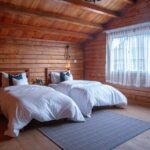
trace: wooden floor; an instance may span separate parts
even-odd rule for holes
[[[33,129],[29,129],[26,131],[22,131],[24,132],[20,133],[19,137],[8,140],[7,138],[3,139],[1,136],[0,141],[0,150],[42,150],[60,150],[56,145],[38,131],[39,130]],[[119,146],[114,149],[116,150],[150,150],[150,130],[147,130],[147,131],[126,142]],[[150,108],[149,108],[138,106],[129,105],[127,108],[128,109],[114,109],[113,107],[112,111],[125,115],[129,116],[150,122]],[[2,120],[0,120],[1,121],[0,123],[2,124]]]

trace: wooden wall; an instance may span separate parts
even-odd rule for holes
[[[84,75],[85,79],[93,80],[97,80],[103,82],[105,82],[105,65],[106,59],[105,61],[106,51],[106,34],[104,33],[100,33],[95,40],[89,41],[85,44],[84,53],[84,70],[85,68]],[[139,23],[150,21],[150,1],[148,0],[138,0],[138,3],[134,6],[127,10],[124,16],[125,17],[123,17],[116,19],[108,24],[108,29],[111,29]],[[121,86],[113,85],[119,89],[128,97],[130,103],[131,102],[137,103],[139,104],[150,105],[150,88],[139,88],[125,87]]]
[[[103,33],[99,35],[95,40],[87,42],[86,46],[85,44],[84,55],[84,77],[85,79],[96,80],[103,82],[105,82],[105,57],[106,53],[105,55],[106,46],[105,33],[104,35]]]
[[[46,41],[34,40],[30,40],[24,39],[26,40],[16,39],[9,39],[1,38],[0,41],[0,68],[29,68],[30,70],[30,74],[31,80],[34,79],[39,78],[43,80],[45,80],[45,68],[47,67],[52,68],[52,70],[62,69],[61,70],[65,69],[65,62],[64,55],[66,44],[70,44],[71,48],[70,52],[71,54],[71,70],[73,74],[75,79],[82,79],[83,77],[83,54],[82,47],[79,45],[70,43],[56,42],[52,41],[50,42]],[[75,60],[78,62],[74,63],[74,61]]]

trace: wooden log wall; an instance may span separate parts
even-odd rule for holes
[[[94,40],[89,41],[85,44],[84,53],[84,78],[86,79],[93,80],[97,80],[102,82],[105,83],[105,76],[106,48],[106,35],[103,31],[103,33],[99,34],[97,38]],[[128,9],[124,16],[125,17],[123,17],[116,19],[108,24],[108,29],[112,29],[116,28],[145,22],[150,21],[150,1],[146,0],[138,0],[138,3],[134,6],[131,7],[131,9]],[[113,85],[114,86],[120,90],[127,96],[130,103],[135,103],[143,105],[149,105],[150,107],[150,88],[138,88],[128,87]]]
[[[75,79],[82,79],[83,77],[83,54],[82,47],[79,45],[70,43],[54,42],[35,40],[29,40],[13,39],[9,39],[1,38],[0,41],[0,68],[29,68],[30,70],[30,77],[31,81],[37,78],[39,78],[45,81],[45,68],[49,67],[53,70],[65,70],[65,64],[66,62],[64,57],[65,49],[66,45],[69,44],[71,48],[70,47],[71,61],[71,70]]]

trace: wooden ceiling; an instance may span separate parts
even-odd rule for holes
[[[7,37],[11,38],[32,39],[52,40],[59,41],[79,42],[83,42],[89,39],[93,39],[95,34],[101,32],[105,30],[104,25],[111,20],[120,17],[122,10],[127,7],[134,5],[135,1],[133,0],[102,0],[98,2],[94,3],[89,3],[82,0],[0,0],[0,38],[7,38]]]

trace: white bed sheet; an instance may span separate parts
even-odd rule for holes
[[[25,126],[33,119],[35,119],[42,122],[45,121],[56,120],[64,118],[68,118],[74,121],[83,121],[85,120],[83,116],[78,107],[73,100],[69,97],[49,87],[44,86],[32,85],[24,85],[20,86],[14,86],[8,87],[3,90],[0,91],[0,106],[3,113],[8,119],[9,121],[8,126],[8,130],[4,134],[13,137],[15,137],[19,135],[19,131]]]
[[[115,105],[123,107],[127,105],[127,99],[120,91],[113,87],[108,85],[106,85],[96,81],[78,80],[75,80],[71,81],[65,81],[58,84],[50,84],[50,86],[56,90],[61,92],[71,97],[76,103],[79,107],[84,116],[90,117],[92,110],[93,107],[96,106],[110,106]]]

